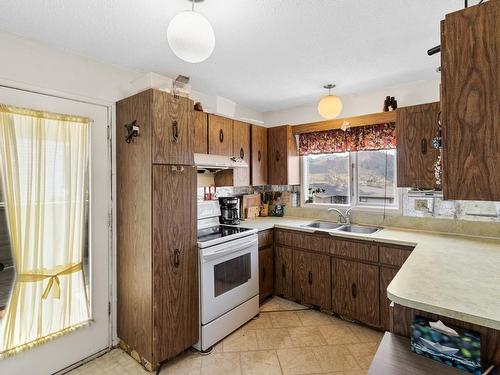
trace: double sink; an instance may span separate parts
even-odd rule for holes
[[[315,221],[315,222],[302,226],[304,227],[315,228],[325,230],[333,230],[335,231],[346,232],[364,234],[372,234],[378,232],[383,228],[377,227],[367,226],[361,225],[343,224],[330,222],[326,221]]]

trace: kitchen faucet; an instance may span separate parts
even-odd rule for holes
[[[352,207],[348,208],[345,212],[342,212],[341,210],[332,207],[328,209],[328,212],[334,211],[334,212],[338,213],[338,222],[339,224],[343,224],[350,225],[351,218],[350,215],[351,212],[354,207]]]

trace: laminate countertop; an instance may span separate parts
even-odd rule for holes
[[[428,232],[397,228],[385,228],[374,234],[361,234],[315,229],[303,227],[316,220],[288,217],[269,217],[243,221],[239,226],[263,230],[275,228],[298,230],[309,232],[323,231],[329,233],[335,237],[354,238],[379,242],[415,246],[415,248],[387,288],[387,295],[390,300],[400,305],[500,330],[500,239],[457,235],[435,232]]]

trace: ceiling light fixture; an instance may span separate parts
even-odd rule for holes
[[[167,32],[167,39],[170,47],[174,54],[181,59],[190,63],[198,63],[207,59],[212,53],[215,47],[215,37],[213,28],[207,19],[201,14],[194,11],[195,0],[191,0],[192,4],[191,10],[184,11],[178,14],[170,21]],[[200,0],[196,0],[198,3]]]
[[[342,109],[342,103],[341,99],[337,96],[331,94],[331,89],[335,88],[335,84],[328,84],[323,87],[329,90],[329,94],[327,96],[323,96],[320,100],[318,104],[318,111],[320,115],[326,119],[332,119],[336,117],[341,113]]]

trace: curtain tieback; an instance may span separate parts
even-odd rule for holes
[[[71,274],[83,270],[83,264],[81,261],[80,263],[76,263],[65,266],[59,266],[54,269],[50,272],[45,271],[47,270],[28,272],[29,273],[18,274],[16,280],[18,282],[35,282],[42,281],[46,279],[50,279],[46,287],[42,296],[42,299],[47,299],[52,289],[54,289],[54,298],[59,299],[61,291],[60,285],[60,281],[59,277]]]

